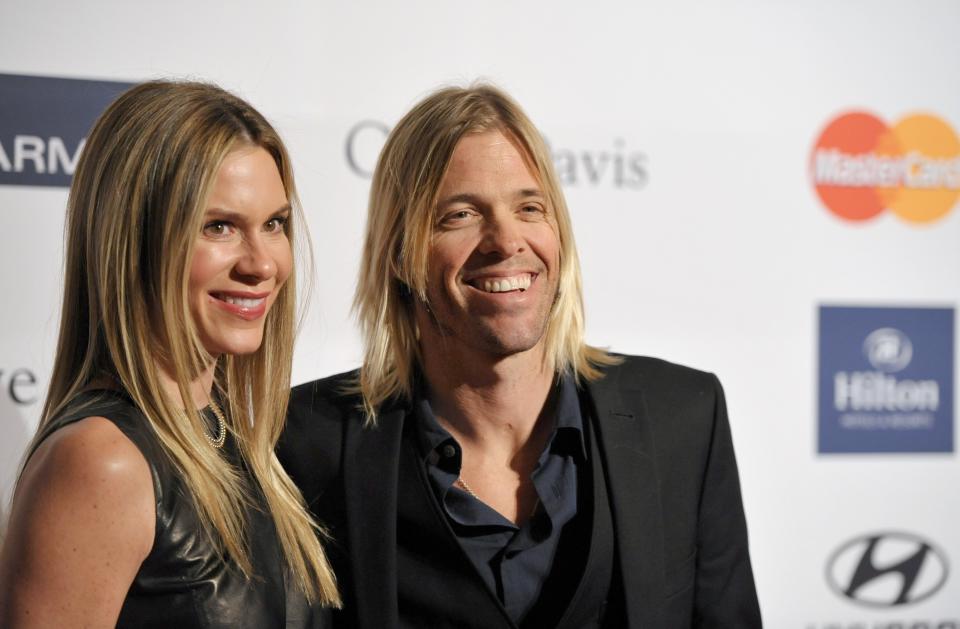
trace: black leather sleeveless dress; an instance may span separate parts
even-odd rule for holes
[[[139,449],[151,469],[156,505],[156,528],[153,548],[140,567],[123,604],[116,626],[142,629],[159,628],[190,629],[269,629],[273,628],[318,629],[330,626],[328,610],[308,605],[303,593],[289,585],[278,539],[272,520],[266,515],[265,500],[256,483],[251,480],[251,493],[258,507],[248,510],[250,553],[254,574],[249,580],[232,561],[224,561],[218,556],[200,525],[194,503],[142,414],[122,392],[92,391],[80,395],[70,405],[69,410],[51,422],[43,437],[68,424],[90,416],[101,416],[111,420]],[[223,447],[228,457],[243,471],[230,438]]]

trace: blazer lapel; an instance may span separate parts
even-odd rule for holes
[[[459,542],[431,488],[419,454],[409,439],[402,447],[400,458],[399,485],[403,490],[398,498],[397,517],[398,521],[399,565],[403,579],[399,592],[408,607],[419,612],[431,611],[419,620],[423,626],[505,628],[514,626],[494,593],[489,590]]]
[[[398,622],[396,567],[397,478],[401,440],[405,412],[400,408],[381,414],[375,428],[365,428],[359,416],[349,424],[346,437],[344,473],[347,530],[353,534],[349,550],[353,572],[355,610],[359,627],[380,628],[396,627]]]
[[[660,490],[654,455],[655,450],[649,416],[640,388],[628,388],[618,381],[619,370],[612,367],[601,380],[585,385],[594,405],[598,439],[610,498],[619,564],[622,573],[625,608],[628,626],[635,629],[660,628],[663,623],[664,579],[665,571],[663,527]]]

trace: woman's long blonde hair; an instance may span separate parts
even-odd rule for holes
[[[545,358],[558,373],[571,373],[578,379],[592,380],[602,375],[598,367],[620,362],[605,351],[585,344],[585,325],[580,268],[569,213],[546,144],[537,129],[519,106],[502,91],[490,85],[480,84],[466,88],[446,87],[427,96],[400,120],[391,132],[380,155],[372,180],[361,269],[354,301],[364,341],[365,353],[356,389],[361,393],[368,421],[373,421],[381,404],[392,398],[409,399],[420,354],[418,332],[412,309],[411,293],[427,303],[426,287],[428,259],[433,237],[435,205],[456,144],[466,134],[498,130],[517,144],[533,173],[537,176],[555,216],[561,248],[559,289],[545,334]]]
[[[120,96],[99,118],[88,138],[74,177],[67,208],[64,292],[57,352],[37,439],[80,392],[105,378],[117,382],[141,411],[194,499],[202,524],[223,557],[231,557],[248,576],[252,576],[245,510],[252,497],[238,470],[208,443],[200,418],[184,412],[161,388],[159,370],[166,370],[178,385],[184,409],[196,408],[189,385],[213,360],[201,344],[187,301],[188,276],[195,242],[200,233],[208,195],[225,155],[243,146],[260,146],[273,156],[296,217],[300,217],[289,157],[276,131],[256,110],[239,98],[215,86],[193,82],[154,81],[138,85]],[[310,600],[333,606],[341,604],[336,583],[318,538],[322,531],[305,510],[303,499],[273,454],[287,408],[296,320],[296,286],[291,273],[266,318],[264,340],[258,351],[246,356],[222,356],[216,368],[215,388],[228,407],[228,426],[242,456],[266,498],[291,575]],[[288,235],[293,243],[293,227],[289,221]]]

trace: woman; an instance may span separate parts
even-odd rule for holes
[[[212,85],[156,81],[133,87],[107,109],[90,134],[75,175],[68,205],[65,289],[57,354],[42,418],[19,480],[0,561],[0,627],[300,627],[323,622],[322,607],[339,606],[336,584],[303,501],[272,453],[286,410],[293,342],[295,292],[291,246],[296,199],[289,157],[273,127],[246,102]]]

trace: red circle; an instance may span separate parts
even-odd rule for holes
[[[837,117],[823,130],[814,146],[810,160],[810,172],[818,195],[826,207],[835,214],[847,220],[860,221],[869,219],[881,213],[886,207],[873,185],[851,183],[851,164],[856,164],[858,159],[868,157],[875,153],[883,141],[883,150],[886,154],[894,147],[889,146],[889,128],[884,122],[872,114],[864,112],[850,112]]]

